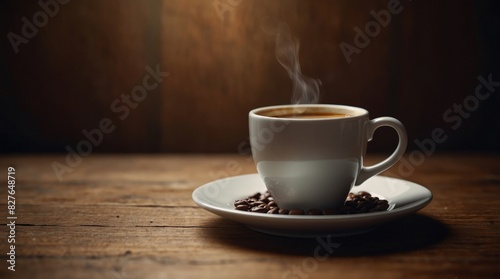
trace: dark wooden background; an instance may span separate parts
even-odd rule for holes
[[[1,36],[0,87],[1,153],[34,152],[65,152],[65,146],[75,147],[84,137],[81,130],[98,128],[100,120],[106,117],[112,120],[117,129],[104,136],[103,143],[92,149],[98,152],[237,152],[239,145],[247,139],[247,112],[255,107],[290,103],[292,83],[274,55],[274,39],[260,28],[265,20],[284,21],[301,41],[300,60],[304,74],[322,80],[320,102],[355,105],[368,109],[373,117],[388,115],[398,118],[406,125],[411,142],[430,137],[433,128],[441,127],[448,135],[447,141],[437,146],[437,150],[471,150],[498,151],[500,120],[499,114],[500,94],[496,92],[454,130],[443,120],[443,113],[474,93],[478,76],[492,74],[500,82],[499,68],[500,32],[498,1],[417,1],[401,0],[402,13],[392,16],[390,24],[348,63],[338,45],[342,42],[353,44],[354,27],[364,28],[367,23],[374,20],[369,11],[386,9],[388,0],[301,1],[297,0],[220,0],[229,10],[220,18],[211,0],[88,1],[74,0],[59,7],[59,11],[25,44],[20,44],[16,55],[8,39],[9,32],[21,34],[24,16],[32,22],[33,15],[42,9],[36,1],[11,1],[0,3]],[[141,83],[146,73],[145,66],[157,66],[170,75],[122,120],[109,108],[112,102]],[[395,147],[395,132],[382,128],[368,148],[372,151],[387,151]],[[419,148],[411,144],[410,149]]]

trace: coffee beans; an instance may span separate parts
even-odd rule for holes
[[[304,211],[300,209],[291,209],[288,214],[291,215],[304,215]]]
[[[344,204],[338,208],[327,208],[322,210],[318,209],[310,209],[305,212],[301,209],[285,209],[279,208],[271,194],[267,191],[262,194],[258,192],[253,195],[235,201],[234,204],[236,210],[251,212],[272,214],[289,215],[333,215],[350,214],[367,213],[381,211],[386,211],[389,207],[388,201],[374,197],[369,193],[362,190],[356,194],[350,192]]]
[[[367,192],[359,192],[356,194],[350,193],[346,201],[345,205],[341,207],[340,211],[347,214],[360,213],[372,212],[381,211],[386,211],[389,207],[388,200],[381,200],[377,197],[373,197]]]

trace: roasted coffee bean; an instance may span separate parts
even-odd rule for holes
[[[248,198],[247,201],[248,203],[252,203],[258,200],[254,198]]]
[[[372,200],[367,200],[362,204],[366,207],[369,208],[373,208],[376,204],[376,202]]]
[[[286,215],[288,215],[289,211],[290,210],[283,209],[279,209],[279,214]]]
[[[249,197],[252,198],[253,198],[257,200],[260,198],[261,194],[260,192],[257,192],[253,195]]]
[[[238,205],[235,207],[237,210],[246,211],[249,209],[249,206],[244,204],[240,204],[242,205]]]
[[[266,204],[264,201],[260,200],[253,202],[252,203],[253,206],[258,206],[262,204]]]
[[[371,197],[371,194],[365,191],[361,191],[357,193],[358,196],[362,196],[369,195],[367,196]]]
[[[267,214],[278,214],[280,209],[277,207],[275,207],[267,211]]]
[[[356,203],[353,199],[352,201],[347,201],[345,202],[345,206],[349,207],[353,207],[357,206],[357,201]]]
[[[353,193],[350,193],[348,197],[348,200],[352,200],[358,198],[359,198],[359,196]]]
[[[258,207],[253,207],[252,209],[251,207],[251,212],[266,213],[268,210],[266,208]]]
[[[260,204],[256,206],[259,208],[263,208],[267,210],[269,210],[269,208],[267,204]]]
[[[242,205],[248,205],[248,201],[244,200],[236,200],[234,203],[235,206]]]
[[[304,215],[304,211],[300,209],[292,209],[289,211],[289,215]]]
[[[317,209],[310,209],[307,211],[307,215],[321,215],[324,213],[321,210]]]
[[[389,207],[389,205],[387,204],[378,204],[377,206],[380,212],[381,211],[386,211]]]

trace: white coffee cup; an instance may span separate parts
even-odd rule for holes
[[[258,172],[280,208],[304,210],[334,208],[342,205],[353,186],[359,185],[369,178],[393,166],[404,154],[407,144],[406,130],[400,121],[391,117],[381,117],[370,120],[367,110],[351,106],[324,104],[316,105],[287,105],[258,108],[249,112],[250,141],[253,156]],[[383,161],[371,166],[363,166],[367,144],[372,138],[374,131],[381,126],[388,126],[395,129],[399,137],[399,142],[394,152]]]

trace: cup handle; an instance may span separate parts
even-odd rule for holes
[[[385,126],[389,126],[396,130],[398,135],[399,139],[398,145],[395,151],[387,158],[383,161],[371,166],[366,167],[362,166],[359,173],[355,183],[355,187],[363,183],[369,178],[382,172],[386,170],[395,164],[402,157],[405,152],[408,143],[406,130],[402,123],[398,120],[394,118],[390,117],[380,117],[375,119],[368,121],[365,127],[366,134],[366,140],[369,141],[372,139],[374,131],[380,127]]]

